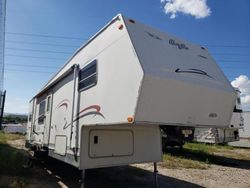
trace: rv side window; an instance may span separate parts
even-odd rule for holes
[[[39,113],[38,124],[43,124],[44,123],[45,107],[46,103],[45,100],[43,101],[39,104]]]
[[[97,81],[97,61],[95,60],[88,64],[87,66],[80,70],[79,75],[79,79],[78,90],[81,91],[88,89],[96,85]]]

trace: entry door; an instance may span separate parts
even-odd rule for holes
[[[45,120],[46,118],[45,113],[46,103],[46,99],[44,99],[40,101],[37,106],[38,113],[37,114],[37,122],[35,124],[34,128],[34,132],[39,138],[39,142],[43,141],[41,139],[41,135],[43,135],[45,126]]]
[[[51,91],[50,94],[49,92],[46,99],[47,103],[46,101],[45,118],[46,116],[45,120],[44,125],[45,123],[44,128],[44,135],[43,142],[44,144],[48,144],[49,142],[49,137],[50,131],[52,110],[53,94]]]

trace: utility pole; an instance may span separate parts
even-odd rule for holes
[[[3,91],[4,85],[4,59],[5,41],[5,31],[6,13],[6,0],[0,0],[0,131],[2,128],[2,121],[4,109],[5,99],[6,91]]]

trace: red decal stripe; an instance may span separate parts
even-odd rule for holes
[[[59,104],[58,104],[56,108],[58,109],[59,108],[63,106],[65,106],[66,110],[67,109],[69,104],[69,100],[67,99],[62,100]]]
[[[87,107],[79,112],[78,115],[90,109],[94,109],[97,111],[95,112],[100,112],[101,108],[99,105],[90,105],[92,106]]]

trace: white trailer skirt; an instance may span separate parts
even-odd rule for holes
[[[150,162],[156,162],[161,160],[161,136],[159,126],[146,125],[114,125],[112,126],[86,126],[82,128],[80,161],[80,169],[87,169],[113,166],[126,165],[135,163]]]

